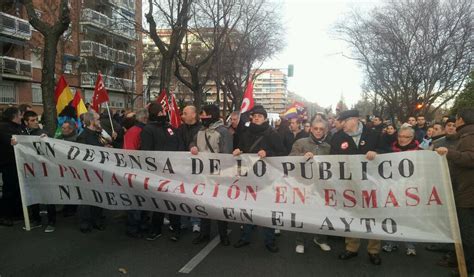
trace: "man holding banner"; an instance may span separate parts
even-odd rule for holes
[[[250,111],[251,119],[251,123],[247,129],[243,132],[239,143],[239,147],[233,151],[233,155],[237,156],[243,153],[256,153],[261,159],[272,156],[283,156],[285,152],[285,149],[279,135],[270,126],[267,117],[267,111],[260,105],[255,105],[253,109]],[[274,229],[266,227],[263,227],[265,248],[273,253],[278,252],[279,250],[275,243],[275,238]],[[239,248],[250,244],[250,237],[252,229],[252,225],[246,224],[244,227],[241,237],[234,247]]]
[[[454,149],[444,147],[440,147],[434,150],[439,154],[445,155],[451,165],[452,173],[454,177],[453,190],[456,204],[457,212],[465,256],[467,270],[469,274],[474,273],[474,108],[468,108],[459,111],[456,117],[456,130],[459,141]]]
[[[327,136],[328,128],[328,122],[322,119],[316,118],[311,122],[310,132],[308,137],[299,139],[293,144],[291,151],[289,155],[292,156],[303,156],[308,160],[306,161],[312,160],[315,155],[319,156],[322,155],[329,155],[331,146],[325,141]],[[329,251],[332,249],[327,242],[327,236],[323,235],[314,235],[313,241],[316,245],[320,247],[322,251]],[[304,242],[305,242],[303,233],[297,233],[296,242],[296,253],[304,254]]]
[[[169,123],[169,119],[161,104],[156,102],[149,104],[148,111],[149,120],[140,133],[141,145],[141,150],[162,151],[177,151],[182,150],[183,146],[182,146],[175,131]],[[164,212],[154,212],[152,217],[151,230],[149,235],[146,239],[152,242],[162,236],[162,228],[164,217]],[[173,214],[169,214],[170,223],[173,230],[170,239],[173,241],[178,241],[180,233],[181,222],[180,215]]]
[[[101,137],[101,128],[99,119],[99,115],[95,111],[91,111],[84,114],[84,121],[85,127],[82,133],[78,137],[76,142],[96,146],[100,146],[102,147],[106,145],[106,143]],[[100,230],[104,230],[105,228],[103,216],[102,217],[103,209],[96,206],[83,205],[78,206],[78,213],[80,224],[80,231],[84,233],[91,232],[93,228]]]
[[[359,119],[359,110],[348,110],[340,113],[338,120],[342,123],[342,130],[338,131],[333,137],[331,141],[331,154],[336,155],[351,155],[364,154],[368,160],[373,160],[376,155],[376,150],[378,146],[378,135],[364,125]],[[354,238],[346,237],[346,251],[339,255],[340,260],[347,260],[357,256],[360,245],[360,238]],[[368,252],[369,258],[372,264],[377,265],[381,264],[380,252],[381,246],[380,240],[368,240]]]
[[[199,152],[222,153],[228,154],[232,153],[233,145],[232,137],[223,123],[219,116],[219,107],[211,104],[203,107],[201,114],[201,119],[203,127],[197,134],[194,140],[193,145],[190,150],[193,155],[197,155]],[[201,226],[200,235],[193,240],[193,244],[199,244],[210,240],[211,224],[211,220],[206,218],[201,218]],[[231,245],[227,234],[228,222],[218,220],[217,223],[221,244],[225,246]]]

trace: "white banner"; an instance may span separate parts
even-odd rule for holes
[[[237,157],[226,154],[201,153],[195,157],[185,152],[132,151],[91,146],[53,139],[30,136],[18,136],[15,151],[20,183],[26,205],[41,203],[46,204],[80,204],[120,210],[135,209],[170,213],[272,227],[286,230],[340,236],[392,240],[439,242],[453,242],[452,224],[456,222],[451,184],[446,159],[431,151],[413,151],[396,154],[379,155],[372,161],[366,160],[364,156],[317,156],[308,161],[303,157],[276,157],[259,159],[256,154]]]

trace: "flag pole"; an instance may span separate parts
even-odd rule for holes
[[[109,118],[112,130],[112,134],[113,133],[115,132],[114,127],[112,120],[112,119],[109,106],[107,101],[106,103],[105,101],[107,111],[108,113]],[[111,134],[110,134],[111,136],[113,135]]]

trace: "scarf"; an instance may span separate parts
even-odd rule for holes
[[[354,132],[347,132],[347,135],[351,136],[354,141],[354,142],[358,147],[361,136],[361,135],[363,131],[363,125],[360,121],[358,127],[358,129]]]
[[[263,124],[259,125],[257,125],[253,123],[250,124],[249,127],[248,126],[250,132],[257,135],[261,135],[264,132],[269,128],[269,124],[268,121],[265,121]]]
[[[317,139],[310,131],[310,137],[311,139],[316,145],[320,145],[321,144],[325,141],[326,137],[327,136],[321,137],[323,138]]]

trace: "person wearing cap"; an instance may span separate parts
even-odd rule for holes
[[[251,124],[243,132],[240,138],[238,147],[233,151],[233,155],[237,156],[243,153],[252,153],[256,154],[261,158],[273,156],[283,156],[286,150],[278,134],[268,123],[266,110],[260,105],[255,105],[250,113],[251,117]],[[265,247],[271,252],[275,253],[279,250],[275,243],[275,238],[274,229],[265,227],[263,229],[265,240],[264,238]],[[250,237],[252,229],[252,225],[244,225],[243,231],[239,240],[234,246],[236,249],[250,244]]]
[[[367,160],[373,160],[375,157],[379,148],[379,135],[375,132],[364,125],[359,119],[359,110],[348,110],[340,113],[338,120],[340,121],[342,129],[336,133],[334,135],[331,141],[331,154],[336,155],[366,155]],[[357,256],[360,245],[360,238],[345,238],[346,246],[346,250],[338,256],[342,260],[347,260]],[[381,246],[380,240],[369,240],[367,249],[368,251],[369,258],[372,264],[377,265],[381,264],[380,252]]]
[[[140,134],[141,145],[140,150],[159,151],[181,151],[184,149],[184,145],[180,141],[176,132],[169,123],[169,118],[160,103],[151,103],[148,107],[148,123],[143,128]],[[162,236],[162,227],[164,219],[164,214],[161,212],[154,212],[152,218],[150,234],[145,238],[150,241],[153,241]],[[178,241],[180,233],[181,224],[180,215],[169,214],[169,219],[173,230],[170,239],[173,241]]]

